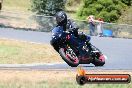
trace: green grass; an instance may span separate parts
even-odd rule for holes
[[[0,48],[0,55],[5,55],[3,54],[8,55],[9,55],[9,56],[13,54],[15,55],[19,54],[17,53],[20,52],[20,48],[18,47],[13,46],[1,45]],[[7,53],[7,51],[8,51],[8,52]]]
[[[62,60],[59,56],[50,45],[42,44],[34,44],[26,42],[21,42],[10,40],[6,40],[0,39],[0,64],[17,64],[32,63],[44,63],[57,62],[61,62]]]
[[[68,69],[70,70],[60,71],[56,71],[54,70],[50,71],[40,70],[0,70],[0,88],[132,88],[132,83],[128,84],[86,84],[82,86],[78,85],[76,81],[76,77],[77,71],[75,71]],[[111,71],[107,70],[103,71],[102,70],[98,71],[92,70],[88,70],[88,72],[86,73],[93,74],[119,74],[117,73],[124,74],[122,73],[127,74],[125,73],[132,75],[132,71],[119,71],[121,70],[115,71]]]
[[[22,11],[30,11],[27,9],[30,9],[30,4],[31,6],[30,0],[3,0],[3,10],[8,10],[12,11],[10,10],[15,11],[15,10]]]
[[[86,84],[83,86],[78,85],[75,81],[71,82],[67,80],[68,81],[63,81],[58,83],[52,84],[51,84],[47,82],[32,83],[24,82],[25,83],[12,82],[8,84],[2,83],[0,83],[0,88],[131,88],[132,86],[131,84]]]
[[[118,23],[120,23],[131,24],[132,26],[132,6],[130,7],[126,10],[126,11],[122,13],[122,15],[118,21]]]
[[[66,5],[65,8],[66,6],[66,10],[68,14],[68,16],[72,19],[78,19],[77,14],[77,12],[83,4],[82,1],[79,3],[72,3],[74,4],[70,6]]]

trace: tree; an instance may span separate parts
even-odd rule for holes
[[[56,12],[60,10],[64,10],[65,8],[65,1],[63,0],[32,0],[32,6],[31,7],[33,12],[36,12],[38,14],[43,14],[47,16],[51,16],[55,14]]]
[[[78,17],[81,19],[86,19],[87,16],[92,15],[93,15],[98,18],[102,18],[105,20],[103,21],[111,22],[115,22],[120,17],[121,13],[121,11],[127,6],[119,0],[83,0],[84,5],[83,3],[83,5],[77,13]]]

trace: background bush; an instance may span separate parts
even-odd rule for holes
[[[131,6],[132,4],[132,0],[121,0],[122,2],[129,6]]]
[[[47,16],[53,16],[56,12],[61,10],[65,10],[65,6],[74,6],[75,8],[79,8],[75,6],[78,4],[83,3],[80,8],[77,12],[77,17],[80,19],[86,19],[87,16],[92,15],[93,15],[98,18],[102,18],[105,20],[103,21],[112,22],[116,22],[122,14],[125,9],[126,11],[127,6],[130,6],[132,4],[132,0],[31,0],[32,4],[32,11],[37,13],[38,14],[43,14]]]
[[[110,22],[116,22],[119,18],[122,12],[127,6],[120,0],[83,0],[83,5],[79,10],[77,13],[78,18],[81,19],[86,19],[87,16],[92,15],[93,15],[98,18],[102,18],[105,20],[103,21]]]

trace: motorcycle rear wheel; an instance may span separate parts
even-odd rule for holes
[[[94,59],[92,63],[96,66],[103,66],[105,63],[105,57],[104,57],[102,53],[102,55],[97,53],[95,53],[99,55],[94,56]],[[100,58],[101,57],[103,58]]]
[[[93,55],[92,54],[93,60],[92,64],[94,64],[96,66],[103,66],[105,63],[105,58],[101,51],[99,49],[92,45]],[[98,52],[93,52],[96,51]]]

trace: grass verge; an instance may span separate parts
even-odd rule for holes
[[[30,71],[26,71],[10,70],[1,70],[0,73],[1,74],[0,77],[1,78],[0,81],[0,88],[132,88],[132,83],[128,84],[86,84],[83,86],[78,85],[76,82],[76,73],[77,72],[68,70],[64,71],[36,71],[34,70]],[[111,74],[122,73],[127,74],[125,73],[129,74],[128,73],[132,75],[132,72],[124,71],[123,72],[119,71],[104,71],[103,74]],[[100,73],[101,75],[102,71],[89,71],[90,74],[95,73]]]
[[[25,42],[16,41],[14,40],[0,39],[0,64],[19,64],[34,63],[46,63],[59,62],[63,62],[63,61],[60,57],[58,53],[53,49],[53,47],[47,44],[36,44]]]
[[[10,10],[15,11],[21,11],[19,12],[24,11],[24,12],[27,11],[25,12],[29,11],[29,10],[31,6],[30,0],[3,0],[3,10],[8,10],[12,11]]]
[[[132,25],[132,6],[131,6],[123,13],[122,14],[122,15],[118,21],[118,23],[125,24],[123,23],[128,24]]]

